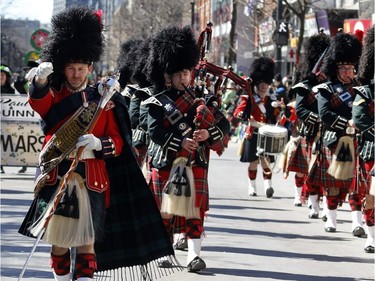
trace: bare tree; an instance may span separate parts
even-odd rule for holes
[[[108,31],[106,59],[108,65],[108,69],[115,69],[117,66],[117,60],[121,44],[127,40],[132,39],[144,39],[150,36],[164,27],[171,24],[180,25],[189,24],[191,12],[189,2],[182,0],[176,0],[172,1],[168,0],[160,0],[156,1],[150,0],[136,0],[132,2],[132,7],[125,3],[115,12],[111,26],[107,27]]]

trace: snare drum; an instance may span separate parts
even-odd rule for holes
[[[288,132],[286,128],[281,126],[273,125],[264,125],[258,129],[258,133],[257,146],[257,150],[259,154],[263,153],[269,155],[275,155],[281,153],[288,141]]]

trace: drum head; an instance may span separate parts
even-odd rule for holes
[[[272,125],[268,124],[259,128],[258,132],[261,134],[273,136],[287,136],[288,134],[287,129],[284,127],[276,125]]]

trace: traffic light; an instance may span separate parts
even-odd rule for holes
[[[280,22],[277,24],[276,39],[276,44],[281,46],[284,45],[288,45],[289,33],[288,27],[288,23],[286,22]]]

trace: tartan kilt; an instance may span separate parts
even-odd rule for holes
[[[359,163],[357,163],[355,171],[355,175],[350,191],[353,192],[363,195],[369,194],[369,192],[371,184],[371,177],[372,179],[371,172],[374,164],[374,160],[366,161],[361,160],[363,159],[359,159]]]
[[[308,167],[311,156],[311,153],[312,143],[309,143],[305,138],[301,137],[298,142],[297,145],[296,149],[292,152],[290,157],[287,162],[286,170],[290,172],[294,172],[299,173],[306,175],[308,174]]]
[[[144,163],[146,157],[147,151],[147,146],[144,145],[144,146],[133,147],[137,162],[140,167],[142,167]]]
[[[209,203],[208,180],[208,170],[198,166],[193,165],[192,170],[193,170],[196,198],[195,206],[200,208],[204,212],[209,209]],[[162,199],[163,190],[169,178],[170,170],[152,168],[152,180],[150,186],[155,197],[155,199],[160,210]]]
[[[321,157],[321,173],[320,177],[321,185],[326,188],[333,187],[344,188],[349,189],[351,186],[353,179],[354,178],[352,178],[345,180],[340,180],[335,178],[329,174],[328,175],[327,171],[329,167],[332,162],[332,158],[335,152],[335,147],[334,147],[330,149],[328,147],[324,146],[323,146],[322,150],[323,150],[320,155]]]

